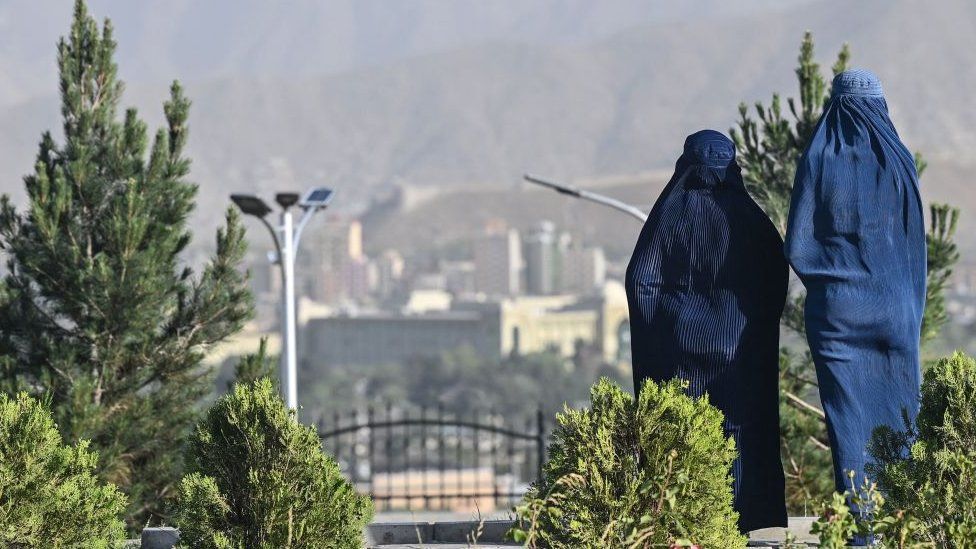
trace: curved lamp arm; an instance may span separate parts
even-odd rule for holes
[[[529,174],[524,174],[524,179],[529,182],[552,189],[559,193],[587,200],[607,206],[627,214],[639,220],[643,223],[647,220],[648,214],[637,207],[607,196],[570,186],[554,182]]]
[[[301,237],[305,227],[313,216],[320,208],[310,208],[305,210],[295,229],[294,239],[293,243],[294,251],[293,253],[297,253],[301,239]]]
[[[275,252],[276,254],[274,264],[277,264],[283,268],[283,266],[281,261],[282,255],[280,244],[276,229],[269,223],[265,217],[260,217],[258,218],[269,231],[275,247]]]

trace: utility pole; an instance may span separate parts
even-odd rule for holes
[[[308,190],[301,199],[297,193],[278,193],[275,198],[281,209],[280,226],[274,227],[266,220],[271,208],[260,198],[254,195],[232,194],[231,199],[243,213],[257,217],[270,232],[275,246],[275,253],[271,259],[272,263],[280,266],[283,286],[281,328],[280,387],[288,407],[297,411],[297,341],[295,275],[295,261],[302,232],[313,215],[317,212],[326,208],[331,201],[334,194],[332,190],[324,187],[316,187]],[[291,209],[296,203],[305,211],[295,227]]]

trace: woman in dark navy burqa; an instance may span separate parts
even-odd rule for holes
[[[902,429],[901,411],[905,408],[913,419],[917,411],[920,382],[919,340],[926,290],[926,244],[915,162],[892,125],[878,79],[868,71],[846,71],[834,77],[831,98],[798,165],[786,238],[785,253],[807,291],[805,314],[807,337],[816,367],[822,403],[825,410],[838,492],[849,486],[848,471],[856,472],[858,486],[863,480],[867,443],[874,428],[882,424]]]
[[[626,286],[629,300],[635,389],[646,379],[658,381],[680,378],[688,382],[688,393],[695,397],[704,395],[725,414],[725,432],[734,438],[739,455],[733,465],[734,508],[740,513],[739,528],[744,531],[787,524],[783,469],[780,461],[778,395],[779,320],[784,307],[788,283],[788,269],[778,231],[744,189],[733,143],[719,131],[703,130],[688,137],[673,176],[655,204],[643,228],[627,271]]]

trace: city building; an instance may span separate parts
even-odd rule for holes
[[[334,303],[338,301],[348,301],[356,303],[366,300],[375,286],[376,275],[374,266],[365,256],[361,255],[355,258],[351,257],[338,270],[338,284],[333,299],[324,299],[324,303]],[[331,273],[325,273],[325,281],[333,278]]]
[[[297,259],[299,264],[296,273],[299,294],[326,304],[337,304],[360,301],[368,295],[373,285],[370,263],[363,251],[362,225],[359,221],[336,217],[330,217],[305,231]]]
[[[441,290],[414,290],[408,294],[404,303],[400,308],[401,314],[408,314],[427,313],[435,311],[449,311],[453,301],[451,293]]]
[[[436,270],[435,272],[423,272],[414,274],[411,285],[411,291],[435,290],[447,292],[447,278],[445,274]]]
[[[370,365],[381,364],[397,364],[421,356],[435,356],[441,352],[468,346],[481,356],[492,356],[497,354],[499,346],[497,329],[492,329],[495,323],[478,311],[435,311],[418,314],[408,314],[384,311],[323,317],[310,320],[305,328],[303,360],[314,367]]]
[[[542,221],[525,239],[524,245],[526,292],[531,295],[548,295],[556,293],[559,287],[559,280],[560,260],[557,237],[554,224],[548,221]]]
[[[348,313],[309,319],[305,327],[303,356],[311,365],[365,365],[399,363],[420,356],[434,356],[466,346],[482,357],[498,357],[551,350],[567,357],[572,357],[581,343],[598,349],[607,363],[618,364],[630,349],[621,349],[622,342],[629,346],[627,323],[627,301],[622,285],[609,281],[600,292],[584,297],[570,295],[528,296],[478,301],[473,300],[453,302],[448,309],[416,307],[412,310]]]
[[[445,289],[452,294],[462,296],[468,296],[477,292],[476,277],[477,269],[474,261],[456,260],[442,260],[439,265],[439,269],[445,278]]]
[[[474,285],[475,291],[490,296],[517,296],[521,290],[522,252],[518,231],[505,227],[503,222],[497,221],[486,227],[485,234],[473,241]]]
[[[602,287],[606,280],[607,264],[602,247],[585,247],[575,241],[564,249],[562,255],[561,274],[559,278],[562,284],[560,292],[571,294],[586,294],[591,293]]]
[[[405,265],[404,257],[396,250],[389,249],[381,253],[375,262],[376,270],[375,293],[379,299],[387,299],[402,290]]]

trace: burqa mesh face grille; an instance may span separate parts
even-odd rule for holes
[[[837,489],[844,490],[851,469],[863,478],[867,444],[872,430],[881,424],[902,428],[901,410],[905,408],[913,418],[917,410],[920,379],[919,338],[925,297],[926,247],[922,209],[914,160],[892,125],[878,79],[868,71],[846,71],[833,80],[832,97],[799,164],[795,181],[785,247],[787,257],[808,291],[805,308],[807,337],[815,363],[831,444]]]
[[[732,142],[719,132],[704,130],[688,137],[674,174],[654,206],[640,236],[627,271],[626,285],[629,300],[635,388],[645,379],[660,381],[677,377],[687,380],[690,395],[706,395],[726,415],[725,431],[734,438],[740,455],[733,466],[735,505],[743,531],[786,524],[783,472],[779,452],[778,378],[779,324],[787,293],[788,269],[782,250],[782,241],[773,225],[744,189]]]

